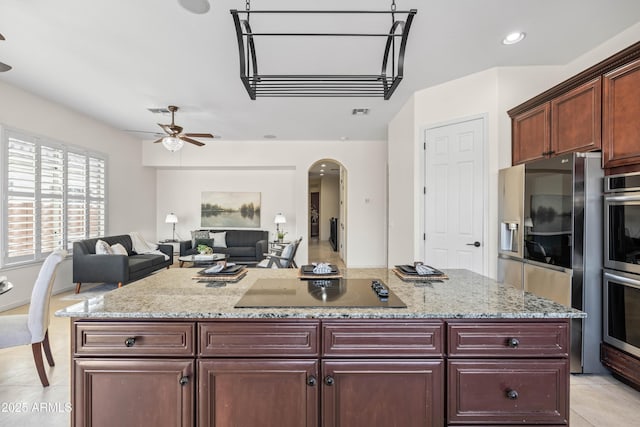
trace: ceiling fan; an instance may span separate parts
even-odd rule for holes
[[[178,107],[169,105],[168,109],[171,113],[171,124],[158,124],[164,131],[167,135],[153,142],[156,143],[161,143],[170,151],[178,151],[184,144],[184,142],[188,142],[197,146],[202,146],[206,144],[191,138],[214,138],[213,134],[205,133],[182,133],[183,127],[176,125],[174,119],[175,112],[178,110]]]
[[[2,62],[0,62],[0,72],[4,72],[8,71],[12,69],[12,67]],[[5,40],[5,38],[1,33],[0,36],[0,41]]]

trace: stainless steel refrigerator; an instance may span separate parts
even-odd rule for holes
[[[571,373],[597,373],[606,372],[599,359],[599,346],[602,339],[601,288],[603,255],[602,208],[603,173],[600,153],[574,153],[504,169],[499,172],[499,235],[498,280],[565,305],[587,312],[587,319],[571,319]]]

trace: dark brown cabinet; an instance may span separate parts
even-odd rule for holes
[[[111,426],[256,426],[261,425],[327,427],[421,426],[511,424],[566,425],[568,418],[568,321],[564,319],[544,320],[436,319],[246,319],[127,321],[73,320],[72,373],[73,426]]]
[[[146,426],[186,427],[194,425],[194,390],[195,384],[193,360],[168,359],[120,359],[112,358],[94,359],[74,359],[73,366],[73,385],[72,390],[73,410],[72,423],[76,426],[90,426],[94,427],[107,426],[132,427]]]
[[[465,424],[509,423],[518,420],[523,424],[557,424],[566,425],[568,421],[568,391],[567,387],[568,375],[567,365],[564,361],[498,360],[473,360],[451,360],[448,365],[449,391],[448,420],[450,425]]]
[[[469,425],[508,424],[518,420],[519,424],[567,425],[569,418],[569,368],[568,359],[569,331],[567,322],[520,321],[486,322],[480,323],[461,320],[448,322],[447,418],[449,425]]]
[[[507,111],[512,121],[512,165],[525,163],[538,159],[566,153],[602,150],[602,161],[607,174],[640,171],[640,41],[636,43],[515,107]]]
[[[564,94],[559,96],[551,101],[551,143],[549,155],[559,155],[567,153],[592,151],[601,149],[601,96],[602,92],[601,78],[597,78]]]
[[[391,359],[387,360],[326,360],[322,362],[322,427],[336,427],[340,426],[361,427],[384,426],[423,427],[438,427],[444,425],[444,360],[421,360]]]
[[[512,164],[525,163],[539,159],[572,152],[581,152],[599,150],[601,146],[601,79],[597,78],[551,100],[513,117],[512,122]]]
[[[319,397],[318,360],[306,360],[236,359],[211,360],[198,360],[198,426],[214,426],[218,427],[239,426],[318,427],[318,403]]]
[[[631,165],[640,163],[640,60],[636,60],[604,75],[603,94],[603,166],[609,168]]]
[[[548,155],[550,148],[550,103],[545,103],[528,111],[522,113],[512,118],[512,164],[515,165],[543,158]]]

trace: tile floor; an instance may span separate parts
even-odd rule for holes
[[[56,366],[47,369],[50,385],[47,389],[41,386],[34,366],[30,346],[24,346],[0,350],[0,427],[59,427],[70,425],[70,361],[69,346],[70,334],[69,319],[52,317],[50,328],[51,344]],[[571,375],[570,427],[628,427],[640,425],[640,392],[621,383],[609,375]],[[310,241],[309,261],[331,262],[344,269],[344,265],[326,242]],[[62,299],[72,292],[53,296],[51,303],[51,313],[74,302]],[[0,315],[26,313],[27,307],[23,306],[0,314]]]

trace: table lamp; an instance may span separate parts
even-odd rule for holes
[[[280,235],[281,231],[280,230],[280,224],[285,224],[286,222],[286,217],[281,213],[277,213],[275,217],[274,222],[276,225],[276,238],[281,241]]]
[[[172,232],[173,232],[171,241],[169,242],[176,242],[175,235],[175,225],[178,221],[178,219],[176,215],[172,213],[166,215],[165,222],[167,223],[171,223],[173,226]]]

